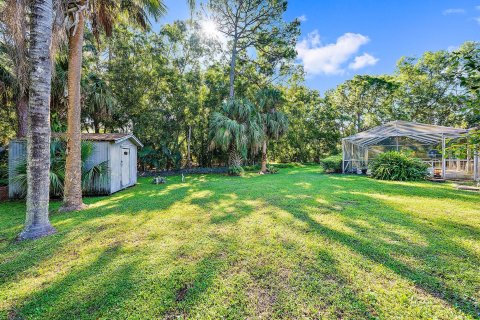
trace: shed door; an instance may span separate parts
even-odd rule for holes
[[[126,186],[126,185],[130,184],[130,149],[128,148],[122,148],[121,161],[122,182],[122,186]]]

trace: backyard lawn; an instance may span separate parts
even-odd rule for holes
[[[24,223],[25,207],[22,202],[0,203],[0,318],[23,319],[227,318],[232,319],[255,318],[297,318],[471,319],[480,317],[480,195],[456,190],[449,184],[384,182],[358,176],[326,175],[316,166],[292,166],[275,175],[248,174],[243,177],[228,177],[220,175],[188,176],[183,184],[179,176],[170,178],[167,185],[151,185],[150,179],[142,178],[137,186],[108,197],[84,199],[90,208],[80,213],[58,214],[55,210],[60,203],[52,203],[51,221],[58,231],[56,235],[39,240],[20,243],[13,241]]]

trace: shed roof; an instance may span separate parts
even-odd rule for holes
[[[351,136],[343,139],[345,140],[358,145],[365,146],[373,145],[391,137],[408,137],[420,141],[428,143],[438,143],[442,141],[443,137],[452,138],[459,137],[469,132],[470,130],[451,127],[431,125],[414,122],[410,122],[398,120],[396,121],[392,121],[385,124]]]
[[[82,133],[82,140],[91,141],[104,141],[108,142],[119,143],[123,141],[129,140],[139,147],[143,147],[143,145],[138,138],[136,138],[133,134],[117,133]],[[64,138],[66,134],[64,133],[52,133],[52,138]]]
[[[116,143],[120,143],[124,141],[129,140],[137,146],[139,147],[143,147],[143,145],[138,138],[133,135],[134,134],[114,133],[97,134],[95,133],[82,133],[82,140],[89,141],[100,141]],[[51,132],[51,137],[54,139],[65,139],[66,133]],[[16,141],[25,141],[27,138],[17,138]]]

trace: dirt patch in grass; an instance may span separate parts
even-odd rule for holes
[[[179,302],[184,300],[186,295],[187,295],[188,291],[191,286],[192,285],[186,284],[180,288],[176,293],[176,302]]]

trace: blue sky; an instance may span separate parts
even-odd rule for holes
[[[303,64],[308,74],[307,85],[322,92],[335,86],[357,74],[380,74],[392,72],[398,59],[403,56],[420,56],[423,52],[454,48],[469,40],[480,41],[480,1],[464,0],[335,0],[291,0],[284,19],[289,20],[299,17],[303,20],[301,28],[302,32],[297,49],[299,56],[298,62]],[[166,0],[168,15],[159,22],[161,24],[175,20],[189,18],[189,11],[184,0]]]

